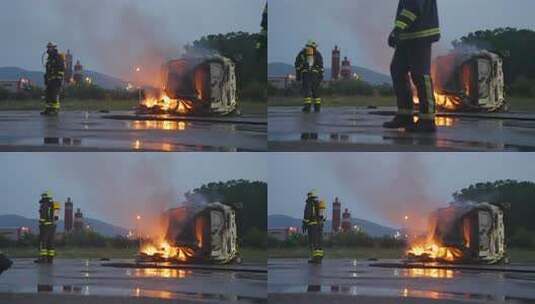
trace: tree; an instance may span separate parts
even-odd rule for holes
[[[487,49],[501,54],[505,57],[504,64],[506,83],[510,86],[518,77],[523,76],[530,79],[535,79],[535,61],[532,60],[532,57],[535,52],[535,31],[524,29],[508,28],[499,28],[492,30],[482,30],[471,33],[452,42],[453,46],[456,48],[474,47],[482,49]]]

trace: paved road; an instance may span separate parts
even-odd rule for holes
[[[86,112],[62,112],[59,117],[41,117],[37,111],[5,111],[0,113],[0,151],[265,151],[267,147],[267,127],[265,115],[259,114],[245,114],[239,117],[207,118],[198,117],[188,118],[180,118],[169,116],[136,116],[131,112],[114,112],[110,113]]]
[[[15,259],[13,267],[0,276],[0,303],[97,303],[101,304],[124,303],[177,303],[177,299],[182,303],[266,303],[267,293],[266,289],[267,277],[266,273],[239,271],[216,271],[205,269],[161,269],[149,268],[143,269],[102,267],[99,261],[67,259],[59,259],[53,266],[45,265],[37,265],[28,259]],[[247,265],[256,269],[265,269],[265,265]]]
[[[525,265],[518,267],[524,269],[533,269],[533,273],[522,273],[472,270],[432,269],[414,268],[410,269],[394,268],[370,267],[373,262],[342,259],[325,260],[322,266],[310,265],[304,259],[270,259],[268,266],[269,271],[268,286],[270,297],[278,303],[289,303],[293,304],[308,303],[418,303],[535,303],[535,265]]]
[[[351,107],[335,107],[323,109],[321,113],[302,114],[299,107],[269,107],[268,114],[269,134],[268,138],[270,150],[279,151],[460,151],[535,151],[535,114],[523,113],[447,115],[437,117],[437,122],[440,127],[437,135],[407,134],[403,131],[393,130],[386,130],[381,127],[384,122],[391,119],[394,112],[393,108],[370,109]]]

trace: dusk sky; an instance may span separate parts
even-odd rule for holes
[[[71,153],[3,153],[0,159],[0,192],[2,196],[0,203],[0,214],[15,214],[33,218],[37,217],[38,203],[41,193],[47,190],[51,191],[55,200],[63,202],[70,196],[73,200],[76,208],[81,208],[86,216],[126,227],[133,227],[135,214],[145,214],[157,215],[166,208],[175,207],[183,200],[184,193],[206,183],[242,179],[266,181],[267,171],[265,156],[261,153]]]
[[[203,35],[225,33],[233,31],[259,32],[261,17],[265,0],[227,0],[223,1],[203,0],[112,0],[73,1],[69,0],[18,0],[14,1],[2,1],[0,12],[0,36],[3,42],[0,51],[0,66],[14,66],[32,70],[42,70],[41,57],[49,40],[58,43],[61,51],[72,50],[76,59],[80,59],[87,69],[118,76],[135,63],[127,62],[151,53],[168,57],[176,55],[184,45],[198,39]]]
[[[473,183],[509,179],[535,181],[534,153],[271,153],[269,157],[269,191],[268,210],[269,214],[282,214],[302,219],[306,193],[312,189],[316,189],[320,197],[327,201],[327,214],[330,218],[332,202],[337,195],[342,202],[342,208],[349,208],[353,217],[370,220],[382,224],[398,227],[404,214],[413,214],[413,218],[425,218],[428,213],[438,207],[447,206],[452,200],[452,193]]]
[[[398,1],[388,0],[270,0],[269,62],[282,62],[293,64],[297,53],[310,38],[316,39],[323,53],[327,66],[330,66],[331,51],[336,43],[342,48],[342,55],[348,56],[352,64],[386,72],[393,52],[386,44],[387,37],[393,26],[395,12]],[[499,27],[514,27],[535,29],[535,20],[533,16],[535,0],[438,0],[439,12],[443,35],[441,43],[435,45],[435,53],[449,50],[452,41],[470,32],[482,29],[491,29]]]

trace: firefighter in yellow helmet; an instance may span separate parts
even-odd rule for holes
[[[40,114],[48,116],[54,116],[59,113],[60,105],[60,94],[64,78],[65,66],[63,54],[59,53],[57,46],[50,42],[47,45],[47,49],[46,72],[44,77],[45,85],[45,110]]]
[[[304,103],[303,112],[310,112],[313,103],[315,112],[320,112],[321,106],[321,99],[319,93],[320,86],[324,76],[324,71],[323,58],[319,50],[316,42],[312,40],[309,40],[305,47],[300,52],[296,57],[295,66],[297,80],[302,82],[302,86],[304,98]]]
[[[311,255],[309,263],[321,264],[324,254],[322,246],[323,228],[325,220],[325,210],[326,206],[324,201],[319,199],[314,191],[310,191],[307,195],[304,213],[303,224],[303,232],[308,232],[308,239]]]
[[[398,6],[394,28],[388,39],[388,45],[396,49],[391,65],[391,72],[394,90],[397,98],[398,111],[393,120],[385,123],[383,127],[392,129],[403,128],[409,132],[432,133],[436,131],[435,119],[435,101],[433,85],[430,71],[431,69],[432,44],[440,39],[440,31],[437,0],[400,0]],[[416,88],[419,101],[419,119],[417,123],[413,124],[413,95],[411,87],[411,78]]]
[[[52,264],[55,254],[54,243],[54,239],[56,228],[56,223],[59,217],[59,203],[54,202],[50,192],[45,192],[41,194],[41,198],[39,202],[39,257],[36,261],[36,263],[45,263]]]

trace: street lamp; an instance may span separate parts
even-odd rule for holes
[[[135,67],[135,71],[137,75],[136,76],[138,84],[138,94],[139,104],[141,104],[142,98],[141,86],[140,82],[140,77],[138,76],[141,71],[142,70],[140,66],[136,66],[138,67]]]
[[[141,248],[141,234],[139,228],[139,223],[141,219],[141,216],[140,215],[136,215],[136,230],[138,233],[138,238],[139,248]]]

